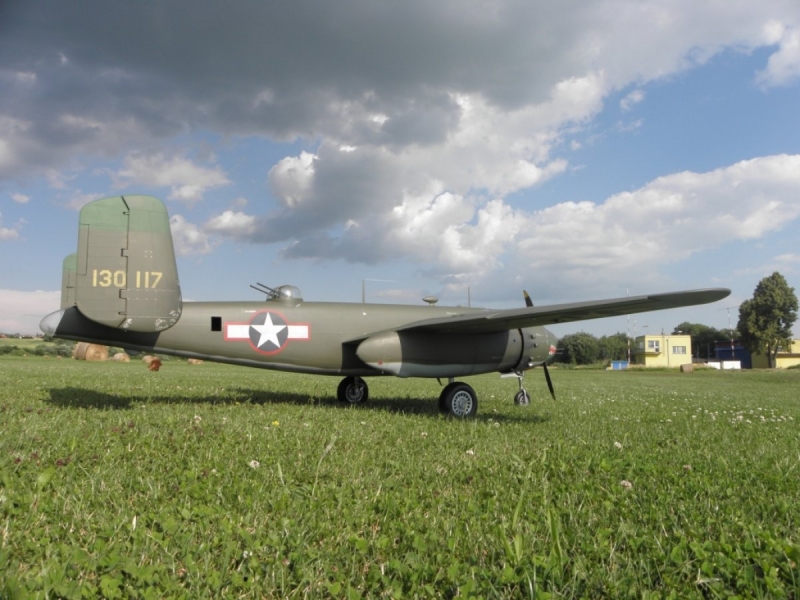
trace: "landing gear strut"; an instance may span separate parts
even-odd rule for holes
[[[366,383],[362,378],[355,376],[348,376],[341,381],[337,390],[337,397],[340,402],[352,404],[360,404],[366,402],[368,398],[368,387]]]
[[[530,406],[530,396],[526,389],[522,386],[523,372],[519,371],[515,373],[518,379],[519,390],[514,397],[514,404],[518,406]]]

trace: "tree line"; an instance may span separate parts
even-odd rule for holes
[[[682,322],[673,329],[670,335],[685,334],[691,337],[693,357],[704,359],[714,359],[716,343],[736,340],[753,353],[767,354],[770,367],[774,368],[777,354],[781,349],[790,349],[792,345],[792,327],[797,318],[798,300],[792,288],[780,273],[776,272],[758,282],[752,298],[743,302],[739,308],[739,318],[736,329],[719,329],[699,323]],[[628,352],[635,353],[634,340],[623,333],[597,337],[586,332],[565,335],[560,339],[555,362],[577,365],[588,365],[628,359]]]
[[[559,341],[555,362],[576,365],[589,365],[627,359],[629,348],[631,356],[636,353],[634,338],[629,338],[626,333],[619,333],[598,337],[586,332],[565,335]],[[670,335],[683,334],[691,336],[693,357],[705,359],[715,359],[715,342],[739,339],[738,332],[727,329],[718,329],[699,323],[682,322],[673,329]]]

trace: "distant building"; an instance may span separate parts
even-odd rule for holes
[[[751,352],[743,346],[741,342],[737,340],[727,340],[725,341],[719,341],[715,342],[715,350],[714,354],[716,362],[740,361],[741,368],[748,369],[752,368]]]
[[[691,336],[684,334],[675,334],[665,335],[645,335],[637,337],[634,341],[632,357],[632,363],[649,367],[679,367],[683,364],[692,363],[692,355]]]
[[[779,348],[776,358],[776,368],[786,368],[800,364],[800,340],[793,340],[789,352]],[[766,354],[756,353],[752,355],[752,368],[769,368],[769,362]]]

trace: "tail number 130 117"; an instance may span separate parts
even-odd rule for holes
[[[125,270],[93,269],[92,274],[92,287],[108,287],[125,288],[127,285],[127,275]],[[163,272],[149,271],[135,271],[135,288],[153,289],[157,287],[163,275]]]

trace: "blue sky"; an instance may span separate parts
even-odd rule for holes
[[[165,199],[170,212],[185,299],[254,300],[249,283],[298,285],[307,300],[360,301],[363,279],[369,301],[413,303],[432,293],[448,304],[465,304],[469,288],[474,306],[520,306],[525,288],[539,305],[700,287],[730,287],[733,296],[715,305],[638,316],[630,321],[631,332],[668,330],[686,320],[725,328],[761,278],[777,270],[800,290],[800,255],[797,227],[800,211],[800,4],[775,0],[756,2],[575,2],[408,2],[395,6],[357,1],[334,3],[111,3],[9,2],[0,13],[0,331],[35,332],[40,318],[58,307],[62,257],[76,250],[78,209],[87,201],[111,195],[142,192]],[[584,329],[598,335],[627,330],[628,319],[620,318],[555,327],[559,335]]]

